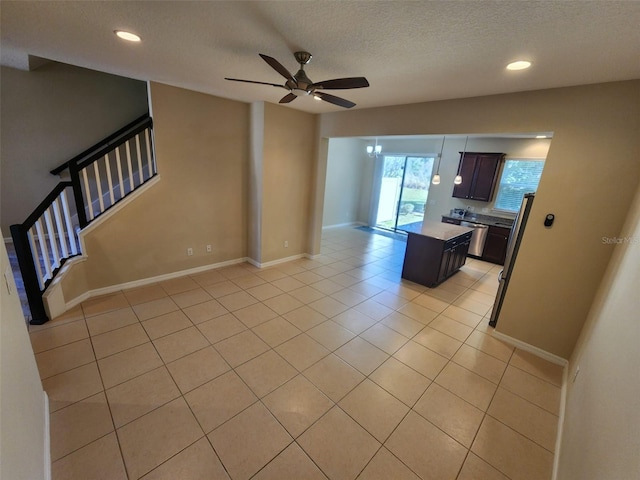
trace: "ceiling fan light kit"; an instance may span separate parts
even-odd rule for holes
[[[226,80],[267,85],[285,89],[289,91],[278,103],[289,103],[298,97],[312,95],[315,99],[325,101],[346,108],[352,108],[356,104],[350,101],[321,91],[319,90],[332,90],[362,88],[368,87],[369,83],[365,77],[352,77],[327,80],[315,83],[309,78],[304,70],[304,66],[310,62],[312,56],[309,52],[300,51],[293,54],[300,67],[296,74],[292,75],[283,65],[274,58],[263,54],[258,55],[277,72],[287,80],[283,85],[272,83],[249,80],[230,78],[225,77]]]

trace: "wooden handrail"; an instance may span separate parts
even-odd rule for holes
[[[73,186],[71,181],[64,181],[59,183],[49,194],[34,210],[29,216],[22,224],[26,229],[31,228],[35,223],[49,207],[58,196],[65,188]]]

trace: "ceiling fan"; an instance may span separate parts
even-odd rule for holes
[[[331,90],[348,89],[369,87],[369,83],[365,77],[353,77],[328,80],[314,83],[309,79],[304,70],[304,66],[310,62],[312,55],[307,52],[300,51],[294,53],[295,60],[300,64],[300,68],[294,76],[280,63],[275,59],[269,56],[262,54],[258,55],[277,72],[287,80],[283,85],[272,83],[231,78],[224,78],[227,80],[250,83],[269,85],[290,91],[278,103],[288,103],[292,101],[297,97],[302,96],[311,95],[324,101],[346,108],[355,107],[355,103],[339,97],[318,90]]]

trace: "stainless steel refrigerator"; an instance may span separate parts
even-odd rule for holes
[[[528,193],[524,195],[521,207],[514,221],[509,238],[503,270],[498,275],[499,286],[490,319],[489,325],[495,327],[498,320],[499,316],[513,270],[526,225],[535,195],[534,193]]]

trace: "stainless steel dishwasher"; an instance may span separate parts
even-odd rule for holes
[[[461,221],[460,225],[464,227],[473,228],[474,230],[472,234],[471,240],[468,252],[468,256],[469,255],[477,257],[481,257],[482,255],[488,232],[488,226],[486,225],[464,221]]]

